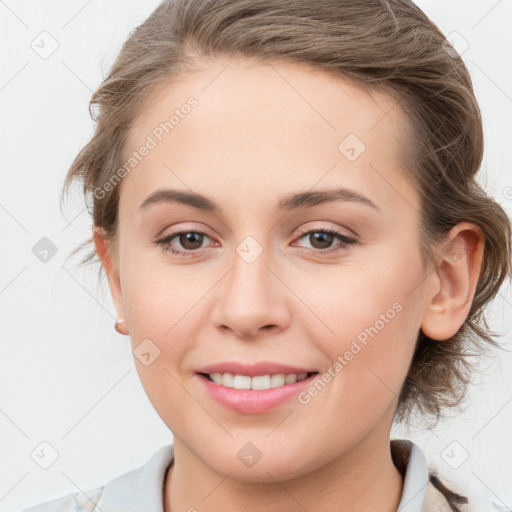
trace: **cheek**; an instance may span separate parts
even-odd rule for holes
[[[194,305],[205,292],[201,279],[197,279],[197,272],[192,266],[172,265],[162,255],[159,248],[153,249],[138,248],[135,242],[133,251],[126,251],[123,255],[122,283],[123,297],[126,314],[130,320],[130,333],[139,338],[152,336],[161,341],[178,338],[177,333],[194,317]],[[166,346],[172,345],[166,341]]]
[[[317,345],[333,363],[338,361],[338,365],[331,365],[331,371],[335,376],[332,389],[343,393],[343,401],[354,399],[353,407],[366,404],[377,396],[382,396],[385,401],[393,398],[393,393],[397,395],[407,374],[414,350],[421,320],[421,302],[417,294],[419,287],[411,294],[422,278],[421,262],[418,255],[406,252],[397,246],[387,253],[380,251],[379,265],[359,262],[334,267],[328,272],[318,273],[302,285],[297,293],[309,307],[303,312],[303,320],[307,316],[310,321],[302,321],[301,325],[306,327],[308,339],[315,340]]]
[[[375,326],[379,333],[395,331],[397,327],[404,328],[408,322],[416,322],[419,303],[415,294],[411,292],[421,280],[422,276],[420,267],[414,263],[401,262],[391,258],[388,265],[382,259],[378,265],[361,262],[342,263],[338,266],[319,272],[311,272],[306,279],[298,275],[288,277],[294,283],[294,291],[305,306],[298,304],[296,312],[304,318],[307,314],[312,320],[306,324],[314,327],[317,334],[322,333],[322,337],[330,338],[324,334],[331,334],[332,348],[336,347],[337,339],[365,338],[366,329]]]
[[[150,262],[144,266],[142,259],[138,259],[131,267],[131,272],[127,262],[123,292],[126,314],[130,321],[130,334],[135,365],[142,385],[150,402],[162,419],[172,430],[175,425],[169,423],[167,412],[180,409],[191,397],[184,392],[183,379],[180,370],[187,353],[192,349],[201,323],[197,316],[199,308],[193,307],[204,293],[199,288],[195,291],[190,291],[190,275],[182,271],[174,271],[170,268],[152,267]]]
[[[142,260],[138,260],[138,266],[133,266],[130,273],[127,264],[125,276],[126,280],[123,292],[126,314],[129,319],[131,341],[135,366],[142,385],[149,399],[158,413],[179,408],[181,403],[187,400],[183,393],[179,368],[191,347],[190,340],[196,339],[194,331],[200,323],[195,316],[193,293],[188,293],[187,283],[176,277],[183,275],[177,272],[174,277],[170,269],[153,269],[149,266],[142,267]]]

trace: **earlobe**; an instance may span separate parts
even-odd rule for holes
[[[431,289],[427,295],[421,329],[426,336],[438,340],[446,340],[455,335],[466,319],[469,313],[476,289],[481,269],[484,242],[481,230],[474,224],[464,222],[458,224],[451,229],[446,238],[446,242],[441,248],[440,255],[436,270],[432,274],[430,279]]]
[[[94,226],[93,229],[93,238],[96,250],[102,266],[106,274],[113,301],[116,311],[117,319],[126,319],[123,305],[121,288],[118,269],[111,252],[109,242],[105,234],[101,228]]]

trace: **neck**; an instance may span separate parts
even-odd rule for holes
[[[241,510],[249,512],[295,512],[302,509],[311,512],[323,511],[350,512],[357,510],[378,510],[382,512],[396,512],[403,492],[403,477],[394,464],[391,455],[388,431],[387,438],[369,436],[339,456],[311,472],[284,481],[252,482],[238,480],[214,472],[192,453],[178,439],[174,439],[175,459],[166,476],[164,499],[164,512],[175,512],[180,510],[208,512],[216,511],[233,512]]]

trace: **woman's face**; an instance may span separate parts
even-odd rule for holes
[[[347,82],[302,66],[290,64],[267,66],[218,60],[175,84],[169,85],[135,122],[129,143],[129,154],[137,150],[137,165],[122,179],[119,209],[119,287],[111,280],[118,316],[126,318],[134,350],[136,367],[149,399],[180,445],[199,462],[216,471],[245,481],[295,477],[315,470],[357,446],[387,446],[395,403],[410,364],[425,305],[424,280],[419,241],[419,195],[398,169],[405,122],[400,110],[388,96],[369,95]],[[206,366],[227,363],[252,365],[263,361],[319,373],[295,387],[286,400],[278,377],[275,392],[225,389],[230,404],[215,398],[215,385],[199,374]],[[237,379],[238,383],[267,387],[271,379]],[[256,371],[256,375],[281,373],[277,370]],[[258,400],[243,399],[249,393],[258,394]]]

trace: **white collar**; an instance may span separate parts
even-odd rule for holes
[[[97,506],[98,510],[109,512],[145,512],[150,510],[154,512],[163,512],[163,489],[166,471],[174,456],[174,445],[167,445],[162,447],[142,466],[118,477],[105,485]]]
[[[400,445],[405,448],[408,455],[408,462],[404,460],[405,470],[402,496],[398,507],[397,512],[422,512],[424,507],[429,479],[429,472],[426,458],[424,453],[421,448],[410,440],[402,439],[394,439],[391,445],[393,450],[393,445]]]

